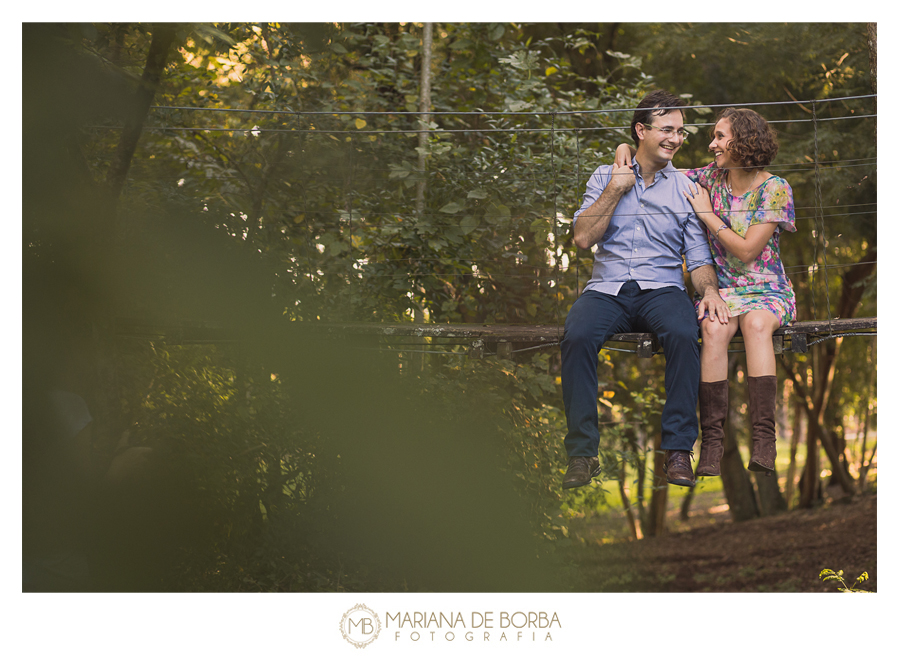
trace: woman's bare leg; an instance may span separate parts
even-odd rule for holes
[[[727,351],[731,340],[737,332],[739,325],[739,317],[731,317],[727,326],[716,321],[712,321],[708,318],[703,320],[701,326],[702,343],[701,348],[701,382],[715,382],[727,379],[728,357]]]
[[[780,319],[768,310],[753,310],[738,317],[746,352],[748,377],[776,376],[776,363],[772,338],[773,333],[781,326]]]

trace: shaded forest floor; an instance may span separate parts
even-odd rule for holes
[[[669,512],[668,533],[635,541],[624,540],[625,520],[612,515],[587,517],[573,520],[569,527],[573,541],[565,552],[576,568],[578,583],[575,590],[590,592],[837,592],[836,582],[823,582],[817,577],[822,569],[844,570],[844,580],[850,586],[863,571],[868,572],[869,578],[860,588],[877,592],[877,494],[828,501],[823,505],[812,509],[788,511],[777,515],[738,523],[732,521],[721,492],[699,492],[695,496],[689,518],[681,521],[678,508]]]

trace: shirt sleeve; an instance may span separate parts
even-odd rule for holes
[[[582,204],[574,215],[573,224],[578,221],[578,216],[597,201],[605,188],[608,184],[611,167],[608,165],[604,165],[597,168],[588,180]]]
[[[713,261],[705,227],[695,213],[689,203],[685,202],[687,210],[686,220],[683,226],[683,252],[686,270],[690,272],[704,265],[713,265]],[[696,179],[691,178],[689,172],[703,172],[703,168],[680,172],[696,183]],[[686,184],[679,184],[676,189],[686,189]],[[680,199],[682,191],[677,192]]]
[[[685,249],[684,253],[686,270],[690,272],[704,265],[713,265],[712,257],[706,231],[696,214],[691,212],[685,225],[684,236]]]
[[[787,181],[779,177],[772,177],[762,187],[760,191],[760,198],[759,205],[750,218],[749,225],[772,223],[778,223],[781,229],[792,232],[796,232],[795,219],[795,213],[792,190]]]
[[[685,170],[683,172],[692,182],[697,183],[707,189],[711,189],[715,181],[722,172],[716,166],[714,161],[705,167]]]

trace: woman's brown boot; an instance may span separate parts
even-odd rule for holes
[[[728,380],[714,382],[700,382],[699,401],[701,436],[700,452],[696,472],[696,476],[720,476],[720,461],[724,452],[723,442],[724,438],[724,424],[728,408]]]
[[[775,468],[776,449],[775,418],[777,386],[777,376],[763,376],[761,377],[748,377],[749,389],[749,409],[751,425],[752,451],[748,469],[754,471],[773,472]]]

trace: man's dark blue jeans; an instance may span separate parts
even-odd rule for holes
[[[662,414],[662,450],[691,450],[698,434],[698,424],[696,410],[700,377],[699,344],[699,327],[695,310],[686,292],[676,287],[642,290],[635,281],[628,281],[615,296],[590,290],[584,292],[572,306],[566,319],[564,337],[561,344],[563,397],[568,426],[565,445],[569,457],[582,456],[592,457],[598,455],[599,439],[597,399],[598,395],[598,353],[606,341],[616,333],[655,332],[665,355],[665,384],[666,400]]]

